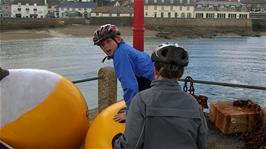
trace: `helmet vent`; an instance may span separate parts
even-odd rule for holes
[[[164,50],[163,50],[161,54],[162,54],[162,56],[166,57],[167,56],[168,50],[166,49]]]

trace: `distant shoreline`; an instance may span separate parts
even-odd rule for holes
[[[65,37],[69,36],[78,37],[92,37],[94,32],[99,26],[93,25],[88,25],[72,24],[74,25],[69,25],[62,27],[50,28],[30,29],[9,30],[1,30],[1,33],[0,40],[12,40],[29,39],[40,38],[59,37]],[[123,37],[124,36],[132,36],[133,34],[132,27],[126,26],[118,26]],[[146,29],[145,32],[145,36],[149,36],[154,37],[156,36],[158,32],[156,31]]]
[[[32,39],[38,38],[61,37],[89,37],[93,36],[94,31],[100,26],[92,25],[88,25],[74,24],[72,25],[68,25],[61,27],[48,28],[32,29],[7,30],[1,30],[1,33],[0,40],[11,40]],[[235,37],[248,36],[252,37],[257,36],[266,36],[266,32],[250,32],[246,33],[236,32],[218,32],[218,30],[214,31],[210,30],[199,30],[191,28],[183,28],[173,29],[169,31],[162,30],[158,31],[151,29],[146,28],[144,34],[145,37],[159,37],[169,39],[178,37],[197,38],[201,37],[206,38],[221,37]],[[133,34],[132,27],[128,26],[118,26],[121,32],[122,36],[132,36]]]

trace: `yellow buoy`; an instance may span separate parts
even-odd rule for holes
[[[114,121],[113,118],[118,112],[118,111],[124,107],[125,107],[125,105],[124,101],[120,101],[120,102],[114,104],[110,106],[100,113],[93,122],[90,127],[87,134],[85,142],[85,149],[112,149],[112,140],[115,135],[119,133],[123,133],[125,129],[125,123],[119,123]]]
[[[87,113],[88,109],[84,98],[78,88],[71,82],[65,78],[49,71],[34,69],[9,69],[10,74],[0,81],[0,89],[1,93],[0,104],[1,109],[0,112],[0,140],[10,145],[15,148],[79,148],[83,142],[88,128],[88,124]]]

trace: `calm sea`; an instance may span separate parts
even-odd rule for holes
[[[191,39],[187,38],[180,38],[168,40],[160,38],[150,37],[145,38],[145,52],[150,53],[158,45],[164,42],[177,42],[188,50],[190,57],[190,62],[188,67],[184,76],[188,75],[197,80],[215,81],[248,85],[266,86],[266,36],[262,37],[224,37]],[[22,68],[36,68],[49,70],[63,75],[67,77],[71,80],[77,80],[87,78],[96,77],[99,68],[106,66],[112,66],[112,62],[108,61],[101,63],[102,58],[105,56],[99,48],[93,45],[90,38],[79,38],[66,36],[68,37],[19,40],[1,41],[0,66],[7,69]],[[210,85],[195,84],[195,93],[205,95],[209,97],[209,103],[211,100],[230,99],[253,99],[266,107],[266,91],[258,90],[235,88],[225,87]],[[89,108],[93,108],[97,106],[98,91],[97,86],[97,81],[88,82],[77,84],[86,98]],[[118,92],[118,98],[122,100],[122,90],[119,85]],[[123,37],[127,42],[132,44],[132,37]]]

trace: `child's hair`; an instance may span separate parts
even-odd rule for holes
[[[184,68],[183,66],[179,66],[171,64],[162,63],[160,62],[154,62],[154,64],[156,71],[160,72],[159,73],[162,77],[170,79],[181,78],[184,72]]]

